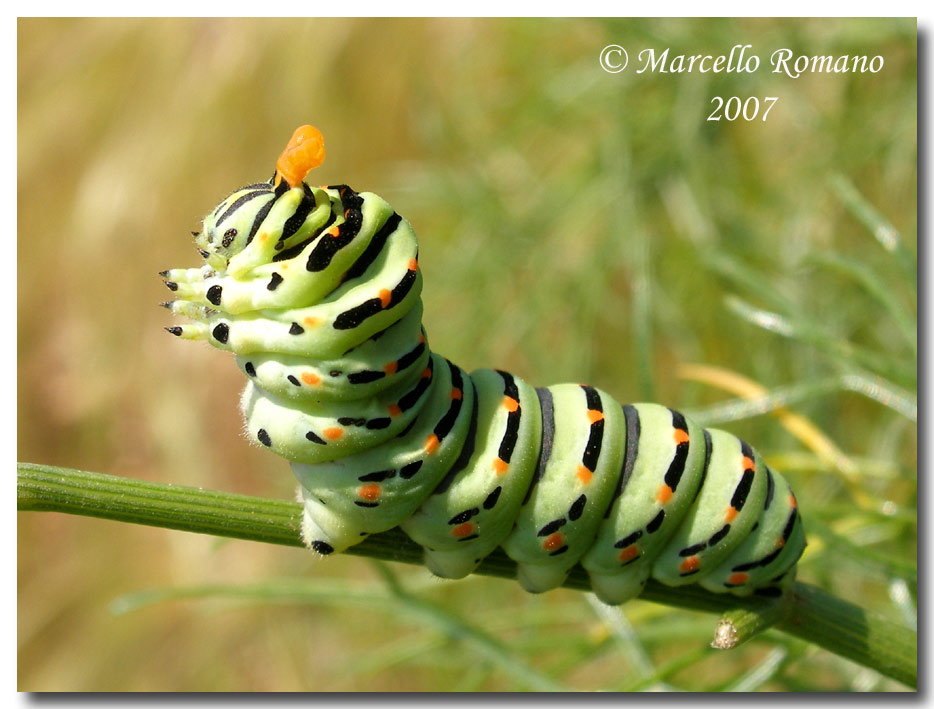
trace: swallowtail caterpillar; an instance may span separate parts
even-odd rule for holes
[[[303,534],[308,547],[321,554],[339,553],[372,534],[399,526],[425,550],[425,563],[438,576],[457,579],[468,574],[499,545],[518,564],[518,579],[528,591],[541,592],[559,586],[578,562],[588,572],[595,592],[605,603],[618,604],[639,594],[650,577],[670,586],[697,584],[714,592],[779,594],[790,582],[806,541],[791,488],[747,443],[724,431],[703,429],[676,411],[651,403],[623,405],[591,385],[561,384],[538,389],[506,371],[483,369],[468,373],[429,349],[422,323],[417,241],[412,226],[377,195],[339,186],[309,187],[303,179],[324,160],[323,137],[313,126],[298,127],[279,159],[272,179],[235,190],[206,217],[195,239],[206,266],[162,272],[178,299],[165,306],[192,321],[167,330],[232,352],[248,381],[240,402],[250,438],[290,461],[304,501]]]

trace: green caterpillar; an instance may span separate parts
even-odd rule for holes
[[[463,578],[499,545],[518,563],[518,579],[527,590],[537,593],[559,586],[578,562],[589,573],[594,591],[604,601],[615,605],[639,594],[649,577],[671,586],[695,583],[714,592],[779,594],[789,584],[806,542],[792,490],[749,445],[727,432],[703,429],[677,412],[656,404],[619,405],[610,395],[587,385],[563,384],[537,389],[508,372],[483,369],[469,374],[429,349],[422,325],[417,241],[411,226],[380,197],[341,186],[313,188],[304,183],[305,175],[324,160],[323,137],[313,126],[300,127],[280,157],[272,180],[235,190],[207,216],[195,238],[206,266],[162,272],[178,300],[164,305],[194,322],[166,329],[173,334],[232,351],[248,381],[241,402],[249,437],[290,461],[304,500],[303,533],[307,545],[322,555],[342,551],[371,534],[399,526],[425,550],[426,565],[439,577]]]

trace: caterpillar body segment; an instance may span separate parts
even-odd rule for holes
[[[757,520],[755,534],[750,534],[715,571],[700,580],[700,585],[711,590],[722,588],[754,588],[780,582],[782,576],[796,561],[805,544],[803,528],[798,517],[796,500],[788,482],[766,469],[768,485],[763,511]]]
[[[710,429],[707,438],[709,461],[706,467],[706,479],[670,542],[659,554],[653,567],[653,576],[667,585],[677,586],[693,583],[693,578],[705,569],[718,566],[739,543],[748,535],[762,511],[768,487],[766,469],[752,449],[748,445],[726,432]]]
[[[542,443],[535,474],[512,531],[503,546],[509,556],[518,562],[518,580],[530,592],[542,592],[561,585],[569,572],[591,547],[606,511],[612,500],[624,459],[626,435],[623,410],[606,394],[591,387],[572,384],[561,384],[537,390],[542,410]]]
[[[482,369],[471,373],[470,380],[475,392],[476,409],[469,414],[476,418],[461,456],[442,481],[418,510],[400,525],[408,535],[426,549],[426,565],[437,575],[447,578],[461,578],[472,572],[509,534],[534,473],[541,441],[540,405],[534,388],[519,378],[505,372]]]
[[[258,387],[281,399],[328,404],[338,401],[348,401],[374,397],[381,391],[415,371],[422,372],[428,364],[430,353],[421,323],[422,307],[419,301],[403,318],[387,329],[380,338],[367,340],[337,359],[317,360],[306,356],[263,352],[236,356],[237,365],[246,377],[253,379]]]
[[[167,330],[233,352],[247,382],[241,401],[248,437],[291,462],[304,505],[303,534],[307,545],[322,555],[342,551],[371,535],[398,526],[425,549],[426,565],[440,577],[467,576],[499,545],[517,564],[519,582],[532,593],[559,587],[576,564],[585,568],[600,599],[618,604],[639,594],[650,577],[670,586],[698,584],[714,592],[777,594],[793,580],[795,565],[806,543],[795,499],[787,482],[744,442],[727,432],[703,429],[676,411],[651,403],[621,405],[608,394],[587,385],[561,384],[537,389],[511,373],[486,368],[469,373],[430,350],[423,327],[417,241],[412,227],[378,196],[339,186],[311,188],[302,179],[324,154],[319,133],[302,126],[283,153],[273,179],[236,190],[207,216],[195,240],[206,266],[162,272],[177,299],[167,307],[193,321]]]
[[[434,373],[434,361],[430,360],[427,367],[383,390],[378,396],[343,402],[339,409],[314,402],[301,404],[272,396],[249,380],[240,401],[249,434],[259,443],[292,462],[315,463],[347,456],[361,449],[371,448],[399,434],[413,422],[426,399]]]
[[[622,407],[625,423],[625,451],[620,471],[616,476],[611,505],[607,510],[596,541],[582,560],[582,566],[588,571],[595,591],[601,598],[620,603],[639,594],[652,573],[657,559],[662,555],[696,499],[707,472],[709,447],[706,432],[681,414],[656,404],[641,403]]]
[[[414,424],[404,433],[381,445],[329,463],[310,465],[293,463],[292,469],[300,484],[305,506],[303,532],[310,546],[325,544],[335,551],[342,551],[366,536],[393,528],[412,516],[437,487],[460,455],[469,434],[475,402],[474,387],[465,385],[469,379],[464,371],[437,355],[432,355],[436,373],[431,392]]]

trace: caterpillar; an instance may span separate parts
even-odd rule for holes
[[[240,401],[248,437],[290,461],[303,500],[302,533],[307,546],[322,555],[343,551],[370,535],[399,526],[424,549],[426,566],[439,577],[462,578],[499,546],[517,563],[517,579],[527,591],[542,592],[561,585],[575,564],[583,566],[599,599],[614,605],[639,595],[650,577],[669,586],[696,584],[715,593],[780,595],[789,585],[806,542],[793,491],[750,445],[725,431],[702,428],[678,412],[652,402],[621,405],[599,388],[572,383],[535,388],[514,374],[486,368],[468,373],[430,349],[423,324],[417,238],[410,224],[379,196],[342,185],[310,187],[304,177],[325,158],[323,135],[312,126],[298,127],[279,158],[272,179],[240,188],[221,201],[193,235],[205,265],[161,272],[177,299],[163,305],[190,321],[166,330],[232,352],[247,382]]]

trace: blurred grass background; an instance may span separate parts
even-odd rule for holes
[[[412,222],[420,237],[426,324],[432,346],[467,369],[490,365],[510,369],[535,384],[587,380],[625,401],[657,399],[745,437],[789,477],[797,493],[811,542],[798,576],[904,624],[915,623],[916,571],[915,287],[910,262],[916,247],[916,26],[914,20],[18,20],[18,459],[270,497],[294,495],[288,464],[244,442],[236,404],[242,380],[230,358],[209,347],[180,343],[163,332],[171,317],[156,305],[168,297],[157,271],[199,262],[188,232],[233,187],[267,177],[294,126],[311,121],[326,135],[329,159],[311,179],[379,193]],[[512,582],[482,578],[444,584],[417,567],[383,566],[348,556],[321,561],[295,550],[52,514],[18,516],[18,678],[20,690],[470,690],[679,688],[683,689],[852,690],[899,688],[876,674],[773,631],[729,654],[707,648],[715,618],[635,601],[613,612],[570,590],[530,596]],[[877,74],[814,74],[791,80],[760,68],[756,74],[634,74],[639,48],[717,55],[747,42],[762,59],[783,46],[802,54],[882,54],[886,66]],[[786,395],[821,435],[794,436],[772,416],[748,416],[723,388],[678,376],[689,362],[716,365]],[[780,96],[767,122],[706,122],[714,96]],[[193,600],[175,592],[138,608],[127,593],[205,585],[228,591]],[[630,49],[630,68],[613,76],[598,67],[599,50],[612,42]],[[888,252],[876,241],[883,217],[905,240],[905,254]],[[308,591],[285,602],[272,590],[231,593],[267,581]]]

